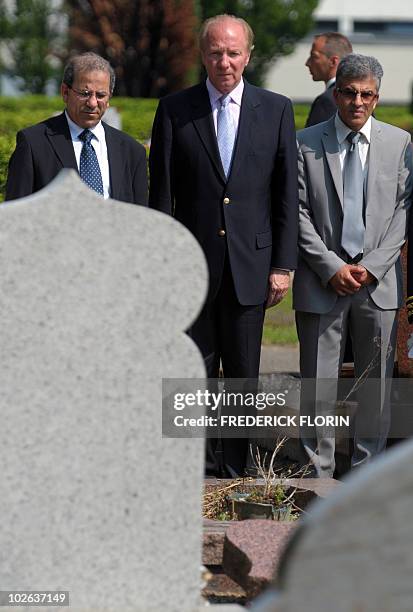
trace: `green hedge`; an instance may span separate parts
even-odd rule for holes
[[[409,111],[409,107],[399,106],[379,106],[375,109],[374,114],[377,119],[397,126],[410,132],[413,132],[413,116]],[[296,128],[301,129],[305,127],[305,123],[309,112],[309,105],[300,105],[296,104],[294,108]]]
[[[61,111],[63,107],[61,97],[49,97],[36,95],[19,98],[0,97],[0,201],[3,200],[8,160],[13,150],[17,131],[42,120]],[[157,104],[157,100],[148,99],[114,98],[110,103],[121,113],[123,130],[131,135],[144,144],[150,137],[153,119]],[[376,118],[397,125],[411,132],[413,128],[413,116],[406,107],[380,107],[376,109]],[[295,105],[295,116],[297,129],[303,128],[309,111],[308,105]]]
[[[38,122],[63,110],[63,104],[60,97],[33,96],[18,98],[0,97],[0,136],[11,134],[15,136],[16,131]],[[117,108],[122,115],[123,129],[137,139],[143,142],[149,138],[153,119],[157,104],[157,100],[147,99],[119,98],[113,98],[111,105]]]

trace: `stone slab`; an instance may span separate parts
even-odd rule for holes
[[[225,534],[225,533],[230,523],[229,521],[217,521],[206,519],[204,519],[203,532],[202,563],[209,566],[219,566],[222,564]]]
[[[282,522],[266,520],[247,520],[230,525],[227,530],[225,536],[223,564],[223,568],[230,577],[244,588],[249,599],[261,593],[270,583],[274,576],[287,542],[297,527],[297,522]]]
[[[74,171],[64,171],[48,188],[29,197],[0,206],[1,309],[0,330],[1,363],[0,400],[2,423],[0,430],[0,551],[0,583],[2,590],[69,590],[72,610],[151,612],[193,612],[200,604],[201,504],[204,445],[202,439],[163,440],[161,430],[162,377],[203,377],[205,373],[201,354],[184,332],[198,314],[207,290],[207,271],[202,251],[188,231],[167,215],[138,206],[103,199],[83,185]],[[36,607],[35,612],[49,612],[50,608]]]
[[[340,482],[331,478],[325,478],[321,479],[317,478],[284,478],[282,479],[275,479],[273,484],[284,484],[293,487],[297,487],[311,491],[312,491],[319,497],[326,497],[339,486],[340,488]],[[220,479],[213,477],[208,477],[204,482],[205,486],[225,486],[234,482],[232,479]],[[263,478],[255,478],[253,479],[247,479],[242,483],[245,488],[266,484]],[[209,520],[206,524],[210,525]]]
[[[117,109],[117,108],[110,106],[104,113],[103,121],[107,124],[119,130],[123,129],[122,128],[122,119],[121,115]]]
[[[207,584],[204,588],[202,592],[203,597],[211,604],[214,604],[211,612],[215,612],[215,605],[220,603],[224,604],[235,603],[245,603],[247,599],[246,594],[243,588],[229,577],[221,571],[218,570],[212,574]]]
[[[221,566],[223,562],[224,547],[225,535],[227,530],[230,526],[234,525],[234,521],[216,521],[208,519],[204,519],[203,528],[202,564],[210,566]],[[316,499],[326,497],[332,493],[341,482],[331,479],[322,479],[310,478],[302,479],[292,478],[275,481],[284,483],[288,487],[298,487],[296,494],[297,505],[304,509]],[[230,479],[221,479],[209,478],[205,480],[205,486],[223,486],[232,482]],[[264,479],[255,479],[250,481],[245,482],[243,486],[247,490],[257,485],[264,486]]]

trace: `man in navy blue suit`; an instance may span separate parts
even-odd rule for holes
[[[202,60],[208,75],[207,81],[160,100],[154,123],[150,157],[151,188],[148,205],[174,216],[192,232],[202,246],[209,266],[210,286],[206,306],[189,332],[203,353],[209,378],[218,377],[220,361],[226,378],[258,378],[264,309],[277,303],[283,298],[289,287],[289,271],[296,268],[298,211],[297,176],[297,156],[293,112],[290,100],[280,95],[250,85],[242,77],[253,47],[253,32],[243,19],[227,15],[220,15],[207,20],[200,30],[200,45]],[[224,440],[224,463],[230,474],[242,472],[245,464],[246,441]]]

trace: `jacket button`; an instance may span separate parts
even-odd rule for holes
[[[225,236],[226,233],[225,230],[222,229],[218,231],[218,235],[221,236]]]
[[[223,201],[224,204],[228,204],[230,203],[230,199],[227,197],[225,197]]]

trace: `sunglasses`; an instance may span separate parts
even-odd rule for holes
[[[365,91],[358,91],[351,88],[336,88],[339,93],[345,98],[352,101],[356,100],[357,96],[360,95],[362,102],[367,103],[371,103],[376,97],[377,99],[378,94],[374,92],[369,90]]]

